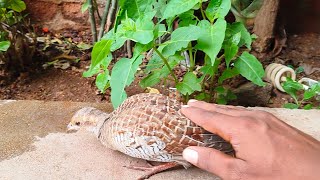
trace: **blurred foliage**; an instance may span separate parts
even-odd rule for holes
[[[232,0],[232,3],[231,10],[234,15],[236,19],[236,21],[241,22],[248,25],[249,24],[251,23],[250,20],[255,18],[258,12],[262,6],[264,1],[265,0]]]
[[[316,83],[312,85],[307,89],[305,90],[304,86],[298,82],[291,80],[293,79],[287,78],[287,81],[284,82],[282,86],[285,91],[293,98],[294,102],[295,103],[288,103],[284,105],[285,108],[294,109],[302,108],[306,110],[312,109],[314,108],[320,108],[319,104],[318,107],[317,106],[314,102],[320,101],[320,83]]]
[[[7,72],[17,73],[25,70],[26,66],[31,63],[33,55],[35,50],[36,39],[35,35],[30,27],[30,22],[26,20],[26,15],[22,13],[26,8],[26,4],[21,0],[1,0],[0,3],[0,80],[4,78],[4,76],[8,76]]]

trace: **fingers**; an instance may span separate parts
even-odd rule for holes
[[[230,179],[230,175],[234,173],[240,168],[235,167],[241,163],[237,162],[242,160],[237,159],[225,154],[222,152],[211,148],[199,147],[188,147],[190,148],[186,148],[183,152],[183,158],[194,165],[209,172],[213,173],[217,175],[223,179]]]
[[[196,107],[184,106],[181,110],[182,113],[188,118],[198,125],[211,132],[218,135],[227,141],[230,142],[230,141],[232,137],[231,137],[237,125],[237,120],[238,118],[236,117],[221,113],[212,111],[208,111],[204,109],[201,109]]]
[[[201,101],[194,100],[190,100],[188,103],[189,106],[195,107],[207,110],[208,111],[212,111],[221,113],[226,114],[232,116],[242,116],[247,114],[247,112],[251,112],[251,110],[249,110],[243,107],[230,106],[226,105],[222,105],[212,104]]]

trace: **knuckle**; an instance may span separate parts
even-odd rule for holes
[[[262,119],[270,119],[273,115],[272,114],[265,111],[263,111],[259,110],[259,112],[258,110],[256,114],[258,114],[258,117]]]
[[[225,169],[230,172],[235,170],[236,168],[237,170],[236,165],[233,161],[229,160],[225,162]]]
[[[270,127],[265,121],[261,120],[258,120],[256,121],[257,125],[257,130],[259,130],[261,132],[267,132],[268,131]]]
[[[247,129],[259,131],[266,132],[270,127],[267,122],[263,119],[250,118],[246,117],[248,118],[243,119],[241,124],[242,126],[242,128]]]
[[[242,128],[247,129],[252,129],[256,128],[257,124],[258,123],[254,123],[256,122],[251,118],[245,117],[247,118],[244,118],[242,119],[240,124]]]
[[[239,180],[243,179],[245,171],[244,168],[245,167],[241,164],[237,163],[234,163],[230,164],[230,169],[228,169],[228,173],[225,179],[235,180]]]

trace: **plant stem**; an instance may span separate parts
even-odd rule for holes
[[[102,19],[99,12],[98,4],[96,0],[93,0],[93,6],[94,10],[96,10],[97,15],[100,21],[102,20]]]
[[[202,5],[202,0],[200,2],[200,9],[202,17],[205,21],[206,17],[204,13],[204,11]]]
[[[170,73],[173,77],[176,84],[178,83],[178,80],[170,66],[166,58],[160,53],[156,47],[153,47],[154,51],[158,54],[165,64],[170,72]]]
[[[109,10],[110,4],[110,0],[107,0],[105,5],[105,9],[104,10],[102,19],[100,24],[100,28],[98,38],[99,41],[103,36],[104,32],[106,23]]]
[[[94,15],[93,2],[93,0],[90,0],[88,1],[89,5],[89,13],[91,28],[92,33],[93,43],[97,42],[97,36],[96,23]]]
[[[127,40],[126,42],[127,52],[128,55],[127,55],[129,59],[132,58],[132,51],[131,40]]]
[[[190,63],[189,61],[190,65],[190,71],[192,72],[194,70],[195,64],[195,59],[193,58],[192,49],[193,51],[191,41],[188,46],[189,56]]]
[[[113,22],[113,17],[116,4],[116,0],[112,0],[111,3],[111,7],[110,7],[107,19],[107,24],[106,31],[109,31],[111,26]]]
[[[211,78],[210,93],[210,98],[211,100],[214,93],[214,89],[215,77],[215,73],[217,72],[214,72],[212,77]],[[216,63],[220,64],[222,59],[225,57],[224,54],[222,55],[218,58],[215,60],[215,65]]]

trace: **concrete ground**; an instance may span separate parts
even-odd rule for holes
[[[146,163],[145,161],[132,158],[115,151],[106,148],[99,143],[92,133],[85,131],[80,131],[76,133],[66,134],[66,127],[74,112],[85,106],[93,106],[108,112],[112,110],[111,106],[107,104],[93,104],[83,103],[61,102],[23,101],[0,101],[0,179],[68,179],[87,179],[120,180],[137,179],[144,172],[128,169],[122,166],[129,165],[142,165]],[[320,140],[320,110],[314,110],[309,111],[299,110],[275,109],[261,108],[264,110],[271,112],[289,124],[307,133]],[[172,170],[158,174],[150,178],[154,180],[172,179],[197,179],[201,180],[212,179],[219,179],[197,168],[192,168],[187,170],[181,169]]]

